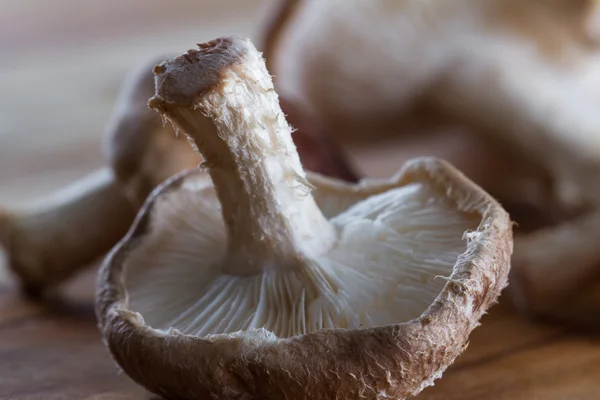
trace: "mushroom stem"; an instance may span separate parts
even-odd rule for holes
[[[134,219],[136,213],[123,195],[110,170],[103,169],[89,175],[41,202],[41,206],[18,212],[0,212],[0,245],[5,249],[10,269],[17,275],[24,290],[31,295],[39,296],[45,288],[61,282],[80,270],[84,266],[94,261],[113,246],[123,236]]]
[[[187,136],[204,158],[222,207],[222,213],[228,236],[229,273],[237,274],[256,273],[274,265],[292,266],[304,256],[316,256],[328,250],[335,239],[333,228],[322,214],[314,200],[291,135],[291,130],[280,107],[276,93],[262,57],[249,40],[228,37],[215,40],[172,60],[166,61],[155,68],[156,95],[149,102],[150,107],[155,109]]]
[[[600,211],[594,210],[588,214],[552,229],[542,230],[525,236],[515,243],[515,251],[512,262],[513,266],[509,292],[512,296],[514,301],[519,308],[534,314],[552,314],[554,310],[558,310],[565,299],[581,295],[581,289],[594,284],[600,258],[600,249],[597,243],[596,233],[600,230]]]

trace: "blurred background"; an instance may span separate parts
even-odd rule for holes
[[[225,35],[246,36],[259,43],[265,23],[280,0],[0,0],[0,206],[18,210],[102,166],[102,138],[119,90],[126,75],[151,58],[179,54],[201,42]],[[0,328],[7,327],[0,336],[0,398],[13,400],[17,389],[26,395],[18,399],[44,399],[85,398],[89,400],[143,399],[147,397],[126,397],[121,390],[131,390],[133,384],[124,376],[117,377],[113,364],[100,342],[92,308],[93,271],[71,285],[86,304],[69,315],[55,315],[40,306],[21,299],[4,267],[0,250]],[[510,307],[495,307],[492,315],[473,336],[473,343],[453,371],[428,392],[428,399],[593,399],[600,390],[600,346],[577,336],[570,337],[559,327],[542,325],[516,315]],[[512,179],[532,169],[530,165],[513,162],[514,151],[467,139],[460,129],[456,134],[445,125],[443,134],[425,142],[419,141],[421,132],[415,130],[414,141],[403,136],[401,145],[361,143],[347,149],[352,162],[366,175],[387,176],[395,171],[403,158],[420,153],[425,145],[434,153],[445,152],[468,167],[475,177],[487,183],[486,189],[498,189],[502,183],[498,177],[501,169],[508,168],[508,187],[520,196],[524,191]],[[555,47],[553,31],[544,26],[533,33],[543,31],[541,37]],[[534,2],[509,2],[518,18],[522,4],[543,4]],[[108,388],[116,392],[107,396],[94,394]],[[551,212],[562,218],[561,210],[550,204]],[[595,301],[593,318],[597,319],[600,302]],[[37,386],[39,392],[32,396],[27,386]],[[570,301],[559,298],[570,314]],[[551,203],[541,190],[539,197],[546,203]],[[578,244],[560,239],[576,250]],[[523,19],[525,28],[531,27],[531,20]],[[533,179],[545,176],[533,170]],[[73,361],[84,362],[82,368]],[[108,385],[100,382],[111,378]],[[538,215],[525,208],[527,214]]]
[[[202,42],[221,35],[241,35],[256,39],[260,25],[275,2],[271,0],[161,0],[114,0],[102,1],[44,0],[0,0],[0,144],[0,205],[17,207],[79,178],[101,165],[101,138],[115,101],[119,87],[126,74],[141,63],[162,53],[177,54]]]

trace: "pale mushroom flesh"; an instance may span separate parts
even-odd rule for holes
[[[197,172],[177,191],[168,192],[158,199],[151,212],[149,233],[130,254],[125,264],[125,288],[129,295],[129,309],[142,315],[148,325],[159,330],[177,329],[183,333],[199,336],[260,328],[265,328],[280,337],[287,337],[327,328],[354,328],[378,326],[407,321],[418,317],[431,305],[446,283],[458,258],[466,249],[465,234],[477,228],[481,216],[461,211],[436,188],[425,182],[415,182],[374,194],[369,191],[352,194],[345,188],[315,188],[314,196],[335,232],[335,243],[327,253],[305,259],[303,264],[292,267],[268,265],[266,260],[262,271],[250,274],[225,272],[223,267],[227,245],[227,235],[220,211],[220,205],[209,177],[204,172]]]

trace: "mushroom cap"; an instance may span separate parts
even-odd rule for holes
[[[143,63],[137,68],[131,71],[122,84],[116,103],[107,125],[103,140],[103,152],[107,162],[114,172],[127,198],[136,207],[140,207],[146,198],[155,187],[169,177],[183,170],[200,164],[203,160],[200,154],[192,150],[184,137],[175,135],[171,125],[162,123],[161,117],[147,106],[147,101],[155,92],[154,76],[152,72],[153,67],[166,58],[157,56]]]
[[[427,187],[430,199],[422,199],[425,207],[434,199],[444,199],[455,214],[461,214],[474,223],[472,230],[455,232],[467,241],[449,267],[449,276],[443,278],[440,290],[421,314],[407,320],[367,327],[316,329],[305,333],[281,337],[263,327],[199,336],[179,331],[176,327],[156,327],[133,308],[127,273],[128,266],[145,243],[160,229],[166,202],[175,203],[174,196],[194,194],[195,201],[208,203],[214,196],[210,178],[203,170],[185,171],[165,181],[150,195],[129,232],[107,257],[99,273],[96,310],[104,340],[117,363],[134,380],[152,392],[167,398],[190,399],[218,398],[223,399],[355,399],[404,398],[415,395],[434,382],[467,346],[469,335],[506,285],[512,251],[512,226],[508,215],[497,202],[448,163],[432,158],[410,160],[396,176],[388,180],[364,180],[355,185],[308,173],[307,178],[314,187],[315,199],[326,218],[355,213],[362,203],[378,201],[379,196],[397,190],[410,190],[411,185]],[[192,237],[193,233],[182,228],[194,217],[183,215],[176,227],[163,237]],[[163,275],[165,289],[169,284],[167,275]],[[178,291],[171,291],[169,295],[178,297]],[[432,248],[432,259],[438,256]],[[189,280],[185,275],[179,281]]]

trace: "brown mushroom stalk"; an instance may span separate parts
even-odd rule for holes
[[[249,40],[225,36],[155,67],[156,94],[148,104],[185,135],[206,160],[202,169],[186,171],[165,181],[150,195],[126,237],[110,252],[99,273],[96,311],[104,341],[118,364],[131,378],[154,393],[168,398],[189,399],[217,398],[304,399],[405,399],[432,384],[467,346],[469,335],[506,286],[512,249],[512,228],[507,214],[497,202],[446,162],[428,158],[409,161],[392,179],[366,180],[354,184],[304,171],[263,58]]]
[[[87,176],[51,196],[38,201],[36,205],[20,211],[0,213],[0,245],[5,249],[9,266],[19,279],[20,284],[27,293],[36,296],[42,294],[43,290],[60,282],[76,273],[82,265],[90,264],[110,249],[127,231],[135,215],[135,211],[123,195],[110,170],[104,169]]]

